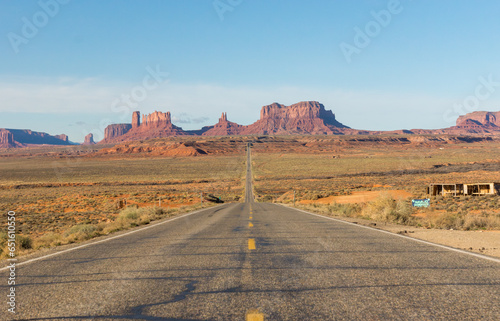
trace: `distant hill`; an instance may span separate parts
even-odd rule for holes
[[[206,126],[198,130],[184,130],[172,123],[170,112],[159,112],[143,115],[138,111],[132,112],[132,122],[130,123],[108,125],[105,130],[104,137],[99,143],[115,143],[138,140],[177,136],[199,136],[262,135],[379,135],[383,134],[404,135],[441,135],[445,134],[456,135],[500,135],[500,112],[492,112],[478,111],[461,116],[457,119],[456,126],[442,129],[419,129],[387,131],[373,131],[351,128],[338,121],[331,110],[326,110],[323,104],[316,101],[306,101],[288,106],[276,103],[261,107],[259,120],[250,125],[246,126],[229,121],[227,113],[223,113],[216,125]],[[35,132],[30,130],[8,129],[0,129],[0,148],[11,148],[42,144],[53,145],[72,145],[65,134],[53,136],[46,133]],[[86,136],[84,144],[89,145],[94,143],[92,133]]]
[[[29,130],[13,129],[0,128],[0,148],[11,148],[24,147],[32,145],[73,145],[73,143],[69,141],[68,136],[64,134],[53,136],[43,132],[38,132]]]

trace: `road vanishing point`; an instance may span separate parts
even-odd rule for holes
[[[249,143],[247,157],[245,203],[226,204],[201,210],[118,234],[101,238],[66,250],[57,249],[44,256],[19,261],[16,271],[16,315],[8,313],[7,297],[9,272],[5,267],[0,270],[2,299],[0,319],[47,320],[500,320],[500,260],[452,249],[274,204],[254,202],[252,190],[251,156]]]

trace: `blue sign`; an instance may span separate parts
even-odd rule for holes
[[[430,199],[415,199],[413,200],[412,201],[412,206],[415,207],[429,207],[430,205]]]

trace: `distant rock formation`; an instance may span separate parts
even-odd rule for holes
[[[38,132],[29,130],[11,129],[4,129],[0,129],[0,148],[5,148],[22,147],[32,145],[70,145],[72,144],[69,140],[67,135],[64,134],[53,136],[43,132]]]
[[[478,127],[500,129],[500,112],[495,112],[478,111],[470,113],[460,116],[457,120],[456,127],[469,128],[476,128]]]
[[[5,129],[0,129],[0,148],[9,148],[20,147],[17,142],[14,141],[13,134],[9,131]]]
[[[84,141],[82,145],[94,145],[95,143],[94,138],[93,140],[93,135],[92,133],[88,133],[90,134],[86,135]]]
[[[227,113],[222,113],[222,115],[219,119],[219,122],[213,126],[207,126],[202,129],[202,135],[207,136],[219,136],[238,135],[242,132],[245,127],[236,123],[228,121]]]
[[[59,134],[61,135],[55,135],[55,137],[67,143],[69,142],[69,140],[68,136],[64,134]]]
[[[183,129],[172,124],[170,112],[163,113],[163,112],[156,111],[150,114],[142,115],[142,123],[140,120],[141,115],[139,111],[135,111],[132,115],[132,124],[113,124],[106,127],[104,140],[98,143],[114,143],[124,141],[138,140],[174,136],[188,135],[188,133],[182,130]]]
[[[243,126],[228,120],[227,113],[222,113],[218,123],[212,126],[206,126],[199,130],[186,131],[172,124],[170,112],[163,113],[156,111],[151,114],[142,116],[142,121],[140,111],[133,111],[131,124],[117,124],[109,125],[105,131],[105,138],[99,143],[114,143],[124,141],[137,140],[172,136],[193,135],[218,136],[248,134],[344,134],[343,130],[350,129],[336,120],[334,114],[330,111],[325,110],[324,106],[318,102],[311,102],[303,102],[289,106],[285,106],[277,103],[262,107],[260,119],[252,125]]]
[[[244,134],[343,134],[342,129],[347,129],[349,128],[336,120],[334,114],[329,110],[325,110],[324,106],[318,102],[314,101],[308,101],[295,104],[290,106],[286,106],[276,103],[262,107],[259,120],[253,124],[246,127],[241,133]]]
[[[476,111],[465,115],[459,116],[456,122],[456,125],[451,127],[440,130],[432,130],[432,133],[435,134],[444,133],[456,135],[476,134],[487,135],[500,135],[500,112],[496,112]]]
[[[132,124],[111,124],[106,127],[104,133],[104,141],[106,142],[111,141],[118,137],[122,136],[128,132],[132,128]]]
[[[214,136],[241,135],[377,135],[385,134],[396,135],[466,135],[470,134],[485,135],[500,135],[500,112],[493,112],[477,111],[458,117],[456,126],[440,129],[420,129],[385,131],[374,131],[353,129],[337,121],[334,113],[330,110],[326,110],[323,104],[316,101],[306,101],[288,106],[277,103],[261,107],[260,119],[250,125],[245,126],[229,121],[227,113],[223,112],[217,124],[210,126],[206,126],[199,130],[193,130],[185,131],[180,127],[175,126],[172,121],[170,112],[162,112],[156,111],[150,114],[142,115],[138,110],[132,113],[131,123],[117,124],[112,124],[106,127],[103,140],[98,143],[115,143],[138,140],[175,136],[195,135]],[[68,145],[72,144],[64,134],[54,136],[29,130],[7,129],[0,129],[0,148],[7,148],[28,146],[34,144]],[[89,134],[85,138],[84,144],[93,144],[93,136]],[[191,153],[191,148],[183,149],[185,147],[179,146],[176,152]]]
[[[342,134],[350,128],[337,121],[331,110],[326,111],[323,105],[315,101],[307,101],[289,106],[285,106],[277,103],[262,107],[260,119],[252,125],[244,126],[229,121],[226,113],[222,113],[218,123],[212,126],[206,126],[199,130],[186,131],[172,124],[170,111],[165,113],[156,111],[148,115],[142,115],[142,123],[140,111],[133,111],[131,124],[117,124],[109,125],[105,131],[105,139],[99,143],[114,143],[124,141],[138,140],[171,136],[194,135],[215,136],[259,134]]]
[[[136,128],[140,126],[140,116],[141,116],[139,111],[134,111],[132,115],[132,128]]]

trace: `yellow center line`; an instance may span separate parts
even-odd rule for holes
[[[250,221],[249,223],[249,227],[253,227],[254,226]]]
[[[248,218],[251,220],[254,218],[251,216]]]
[[[264,315],[261,313],[256,309],[252,309],[246,312],[246,321],[264,321]]]
[[[248,246],[249,250],[255,250],[256,248],[255,243],[255,239],[251,238],[249,239],[248,240]]]

